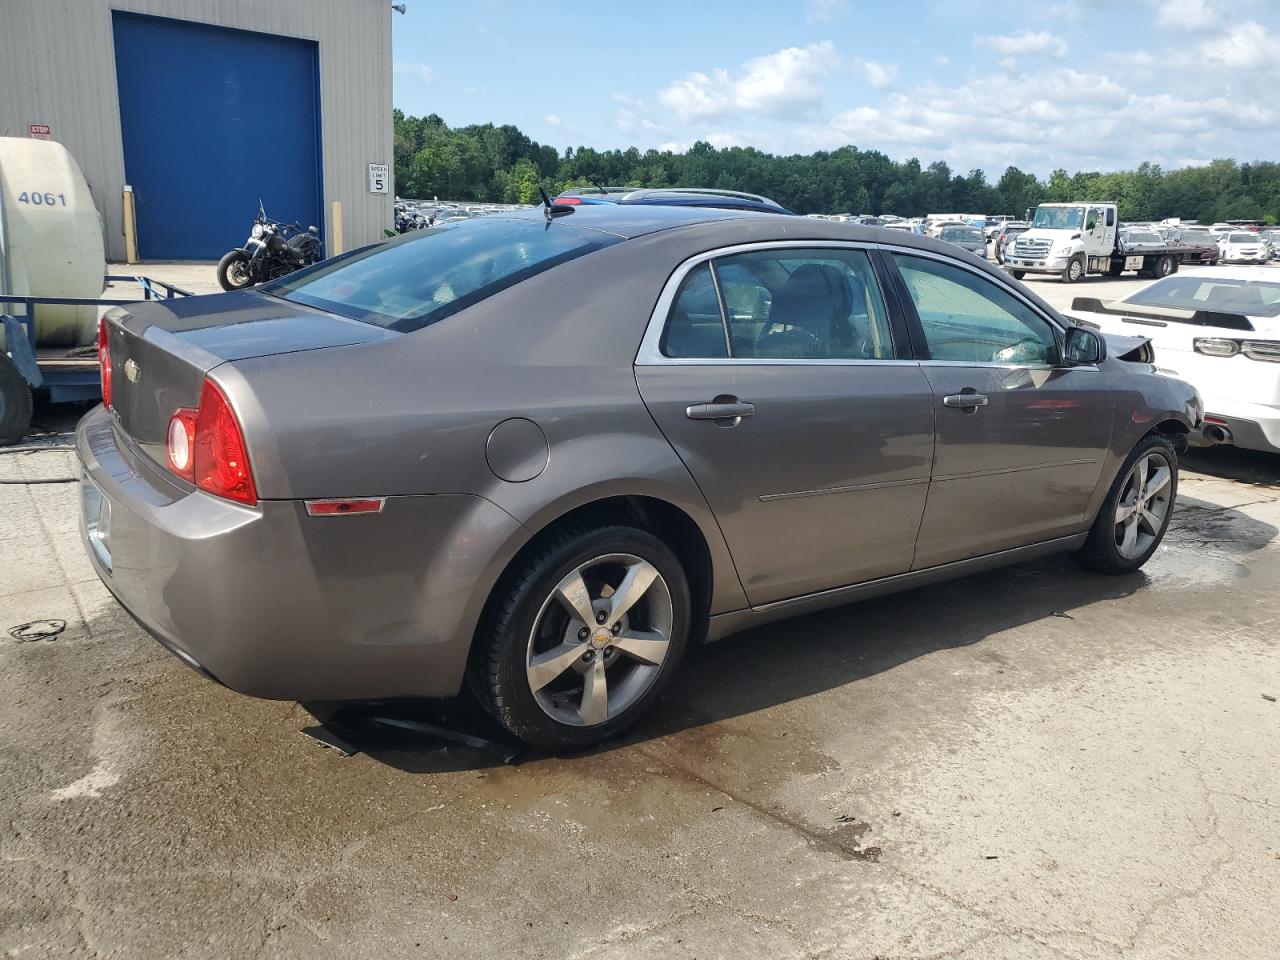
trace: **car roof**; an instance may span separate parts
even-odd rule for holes
[[[714,232],[723,232],[725,244],[732,244],[744,223],[751,223],[753,236],[758,240],[833,240],[913,246],[954,255],[954,247],[937,239],[883,226],[869,226],[847,221],[836,221],[750,210],[681,206],[599,204],[573,206],[572,212],[555,216],[552,222],[572,224],[575,228],[590,229],[629,239],[668,230],[699,225]],[[546,217],[543,206],[534,206],[522,210],[493,215],[499,217],[542,220]]]

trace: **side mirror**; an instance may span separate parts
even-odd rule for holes
[[[1096,364],[1106,358],[1106,345],[1104,339],[1095,331],[1084,327],[1074,326],[1067,329],[1065,338],[1064,361],[1067,366]]]
[[[312,225],[307,228],[307,233],[314,235],[318,235],[318,227]]]

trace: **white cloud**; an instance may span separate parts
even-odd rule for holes
[[[711,74],[695,72],[669,85],[659,93],[659,100],[683,122],[702,120],[734,113],[779,117],[792,117],[813,112],[820,103],[823,95],[822,80],[840,62],[832,43],[825,41],[802,47],[791,47],[747,61],[736,77],[717,67]]]
[[[707,133],[702,139],[708,142],[714,147],[721,148],[740,146],[741,142],[739,136],[731,132],[723,131]]]
[[[1019,33],[1006,35],[985,35],[975,36],[975,43],[989,48],[1002,55],[1009,56],[1043,53],[1056,58],[1065,57],[1068,45],[1059,37],[1047,31],[1034,32],[1027,30]]]
[[[898,159],[945,160],[958,172],[981,166],[996,177],[1010,163],[1043,175],[1058,165],[1073,170],[1130,168],[1147,159],[1172,167],[1222,156],[1222,143],[1234,143],[1236,156],[1265,155],[1268,132],[1280,118],[1279,111],[1262,98],[1229,96],[1193,80],[1185,89],[1205,91],[1199,97],[1163,92],[1134,93],[1127,77],[1123,83],[1104,74],[1057,66],[1034,73],[984,74],[954,89],[930,82],[890,94],[883,106],[857,105],[834,115],[829,121],[788,124],[784,134],[770,129],[753,135],[737,131],[739,141],[786,154],[854,144],[863,149],[879,149]]]
[[[393,73],[399,75],[416,76],[425,83],[430,84],[433,78],[432,68],[428,64],[404,61],[394,61],[393,66]]]
[[[1161,26],[1194,30],[1198,30],[1211,26],[1219,17],[1221,12],[1217,10],[1206,0],[1160,0],[1158,7],[1158,21]]]
[[[562,120],[556,114],[549,114],[545,117],[545,121],[549,126],[558,127],[562,125]]]
[[[1266,28],[1257,22],[1250,21],[1236,25],[1223,35],[1205,42],[1200,47],[1201,54],[1208,63],[1230,69],[1247,69],[1260,67],[1271,60],[1278,39],[1270,36]]]
[[[883,89],[891,85],[897,77],[899,69],[896,65],[884,64],[874,61],[860,61],[857,66],[870,86],[876,89]]]
[[[807,0],[807,8],[806,21],[811,24],[829,22],[835,18],[845,5],[845,0]]]

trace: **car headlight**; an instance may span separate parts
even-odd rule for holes
[[[251,230],[251,234],[250,235],[252,239],[258,239],[263,235],[264,229],[263,225],[255,223]]]

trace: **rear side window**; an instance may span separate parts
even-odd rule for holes
[[[887,312],[869,259],[863,250],[790,248],[783,250],[764,250],[724,257],[694,268],[681,283],[664,331],[660,350],[667,357],[812,360],[851,359],[891,359],[894,353]]]
[[[617,237],[576,229],[563,221],[548,225],[541,219],[480,218],[409,233],[386,243],[363,249],[261,287],[262,292],[347,317],[401,332],[416,330],[445,318],[515,284],[562,263],[619,241]]]
[[[721,308],[709,265],[704,262],[685,277],[678,292],[662,338],[661,351],[664,356],[675,358],[724,358],[729,356]]]

